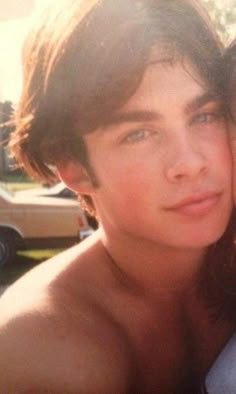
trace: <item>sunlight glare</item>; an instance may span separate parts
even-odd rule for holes
[[[22,85],[22,74],[21,55],[23,43],[32,24],[35,17],[42,12],[45,7],[55,0],[37,0],[35,3],[34,10],[30,9],[31,13],[29,16],[22,18],[5,20],[0,23],[0,51],[1,55],[0,70],[0,101],[9,100],[16,104],[19,99]],[[4,6],[0,1],[0,15],[2,9],[4,12]],[[22,0],[21,4],[28,3],[28,0]],[[12,14],[12,18],[16,16]]]

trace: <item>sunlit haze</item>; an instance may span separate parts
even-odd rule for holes
[[[37,14],[41,13],[44,8],[54,1],[58,2],[59,0],[0,0],[0,51],[1,55],[0,68],[0,101],[11,100],[13,103],[17,103],[21,90],[21,85],[22,81],[21,76],[22,72],[21,65],[21,59],[22,45],[31,25],[32,25]],[[236,7],[236,0],[216,0],[223,3],[225,7]],[[232,30],[232,37],[234,37],[236,33],[236,28],[235,23],[230,27]]]
[[[21,64],[21,57],[22,45],[36,15],[42,11],[52,0],[4,0],[0,0],[0,51],[1,55],[0,70],[0,101],[10,100],[15,104],[18,100],[21,89],[21,75],[22,71]]]

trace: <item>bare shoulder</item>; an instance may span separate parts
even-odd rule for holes
[[[0,375],[0,386],[9,394],[17,392],[40,392],[46,390],[51,393],[69,393],[80,392],[86,389],[86,392],[116,392],[123,393],[128,392],[131,373],[131,359],[126,337],[119,326],[105,310],[101,302],[95,298],[96,294],[91,289],[99,279],[91,270],[90,258],[98,260],[98,265],[102,264],[100,260],[102,253],[96,243],[86,244],[81,248],[73,248],[32,271],[9,289],[0,301],[0,347],[1,351],[0,368],[5,373]],[[105,280],[109,281],[104,269]]]
[[[35,309],[38,304],[46,306],[52,301],[62,301],[64,296],[71,296],[72,307],[74,303],[76,303],[75,291],[82,292],[83,288],[87,287],[87,283],[92,283],[97,274],[97,266],[104,264],[104,258],[105,254],[104,249],[98,237],[96,235],[75,246],[57,255],[32,269],[12,285],[8,289],[0,299],[0,306],[1,310],[8,314],[23,312],[24,309]]]

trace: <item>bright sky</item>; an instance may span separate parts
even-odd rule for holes
[[[0,0],[0,52],[1,56],[0,67],[0,101],[10,100],[16,103],[18,100],[21,89],[21,51],[23,42],[37,13],[42,11],[43,8],[49,4],[52,0]]]

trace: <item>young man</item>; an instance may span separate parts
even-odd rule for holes
[[[231,261],[232,228],[226,229],[232,210],[231,181],[231,158],[229,150],[221,94],[222,83],[219,68],[221,48],[205,14],[197,2],[189,0],[131,0],[69,1],[64,9],[55,10],[35,31],[25,49],[25,82],[17,119],[17,128],[11,144],[15,155],[30,173],[50,180],[57,174],[74,190],[83,197],[89,209],[94,211],[100,223],[98,231],[86,241],[34,269],[5,293],[0,304],[0,386],[3,393],[179,393],[198,394],[207,371],[234,329],[232,322],[226,319],[212,319],[226,303],[217,297],[223,286],[213,286],[215,293],[209,291],[213,280],[207,267],[217,263],[224,251],[224,266]]]

